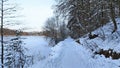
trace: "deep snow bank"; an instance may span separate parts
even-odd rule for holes
[[[120,52],[120,18],[118,18],[116,19],[118,28],[116,32],[112,34],[112,32],[114,28],[114,26],[112,22],[108,23],[102,27],[97,29],[98,30],[93,31],[93,34],[98,34],[99,36],[99,37],[92,39],[88,39],[88,37],[86,37],[82,38],[84,37],[80,38],[81,45],[82,44],[87,47],[90,48],[89,46],[98,46],[100,48],[105,50],[112,49],[117,52]]]

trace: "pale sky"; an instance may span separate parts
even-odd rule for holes
[[[22,27],[29,28],[31,28],[26,31],[41,31],[42,28],[44,24],[47,19],[48,18],[52,16],[53,15],[53,11],[52,6],[54,4],[54,0],[17,0],[18,2],[18,6],[19,6],[24,9],[20,10],[20,11],[24,17],[22,18],[23,20],[22,19],[23,23]]]

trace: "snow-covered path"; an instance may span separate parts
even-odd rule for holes
[[[119,68],[117,64],[115,62],[117,61],[113,61],[113,60],[109,58],[107,59],[103,56],[95,56],[93,59],[91,52],[90,54],[89,50],[86,50],[85,47],[84,47],[81,45],[75,42],[73,39],[69,38],[67,39],[66,40],[59,43],[54,47],[52,48],[52,52],[50,54],[45,60],[40,61],[36,64],[35,64],[31,67],[29,68]],[[118,60],[117,63],[119,63]]]

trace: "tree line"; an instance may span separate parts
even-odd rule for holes
[[[6,36],[16,36],[16,32],[17,30],[7,28],[3,28],[3,32],[4,30],[3,35]],[[22,31],[21,34],[21,36],[42,36],[42,33],[44,32],[28,32]],[[1,29],[0,32],[1,34]]]

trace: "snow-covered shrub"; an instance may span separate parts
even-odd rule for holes
[[[23,68],[25,64],[25,48],[22,46],[23,42],[20,35],[21,31],[16,31],[16,37],[12,39],[7,43],[9,44],[6,44],[6,48],[5,51],[6,49],[5,58],[5,66],[9,68]]]

